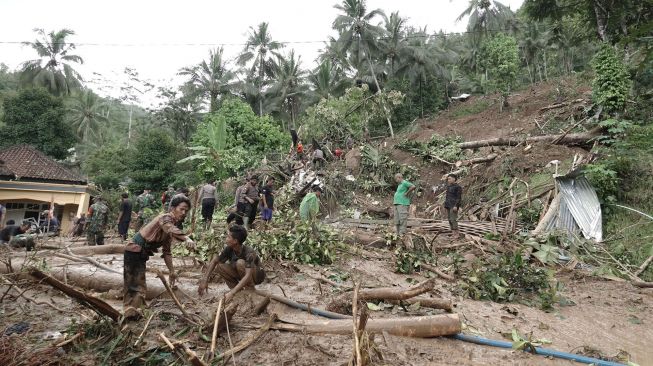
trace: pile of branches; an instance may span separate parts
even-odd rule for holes
[[[463,140],[459,137],[445,137],[434,134],[429,141],[425,143],[413,140],[407,139],[396,145],[397,148],[411,153],[422,158],[427,161],[439,161],[451,165],[462,158],[462,150],[459,145]]]

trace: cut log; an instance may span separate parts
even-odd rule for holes
[[[125,245],[121,244],[113,244],[111,245],[87,246],[70,248],[70,252],[75,255],[92,255],[115,254],[120,254],[124,253]]]
[[[420,267],[426,270],[430,271],[434,273],[440,277],[448,281],[455,281],[454,277],[443,272],[437,268],[427,264],[420,264]]]
[[[653,282],[647,282],[637,281],[633,281],[632,284],[637,287],[642,288],[653,288]]]
[[[589,141],[594,139],[599,136],[600,129],[596,129],[583,133],[550,135],[534,136],[523,139],[524,138],[503,138],[505,137],[491,139],[465,142],[457,144],[460,149],[471,149],[492,146],[515,146],[525,142],[531,143],[536,142],[556,142],[556,144],[565,145],[585,144]]]
[[[67,295],[73,298],[81,304],[93,310],[101,315],[107,316],[117,322],[121,317],[121,313],[112,307],[112,306],[101,300],[92,296],[85,294],[71,287],[48,275],[35,268],[29,268],[29,274],[41,282],[48,284]]]
[[[635,274],[633,275],[638,276],[646,270],[646,269],[653,260],[653,255],[650,255],[643,263],[635,273]]]
[[[367,320],[365,331],[369,333],[381,333],[386,332],[392,335],[411,337],[426,338],[457,334],[461,332],[462,325],[460,320],[458,314],[441,314],[441,315],[410,317],[391,318],[371,319]],[[352,330],[352,324],[350,319],[342,319],[318,321],[295,322],[282,319],[285,323],[276,323],[270,328],[274,329],[304,333],[338,334],[345,335],[351,334]]]
[[[490,162],[494,160],[498,157],[498,154],[494,153],[492,153],[485,157],[474,158],[457,162],[456,166],[460,167],[461,166],[465,166],[482,163]]]
[[[546,213],[540,221],[535,229],[531,233],[531,235],[535,236],[539,235],[543,232],[550,222],[556,218],[559,210],[560,204],[560,195],[556,195],[550,204]]]
[[[359,301],[378,300],[405,300],[422,294],[432,290],[434,283],[434,279],[430,279],[410,288],[392,287],[366,289],[359,292],[358,297]],[[346,292],[332,300],[327,306],[327,310],[338,313],[345,314],[351,313],[352,306],[351,299],[352,297],[351,292]]]

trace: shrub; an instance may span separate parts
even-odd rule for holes
[[[594,57],[592,61],[592,65],[595,71],[595,76],[592,85],[592,92],[594,101],[603,107],[605,112],[612,113],[622,112],[625,108],[626,103],[632,83],[627,69],[620,56],[612,46],[605,44]]]

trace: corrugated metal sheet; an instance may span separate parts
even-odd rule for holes
[[[585,238],[597,241],[602,241],[602,215],[600,203],[597,194],[585,177],[581,176],[574,178],[558,177],[556,180],[558,184],[559,191],[562,196],[558,220],[556,220],[556,227],[565,228],[571,231],[572,223],[579,227]]]

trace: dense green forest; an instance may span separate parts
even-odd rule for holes
[[[266,23],[251,26],[243,49],[234,62],[227,62],[222,48],[207,50],[206,60],[189,60],[189,66],[177,71],[187,82],[174,89],[156,86],[140,79],[137,70],[125,69],[129,81],[119,86],[123,96],[117,99],[100,97],[74,69],[84,61],[73,43],[66,41],[75,31],[65,29],[48,32],[37,28],[32,46],[35,59],[25,61],[17,71],[0,66],[1,144],[31,143],[58,159],[68,159],[78,164],[91,181],[102,188],[115,188],[122,183],[135,190],[148,186],[158,190],[169,184],[188,185],[209,177],[225,178],[256,166],[264,155],[287,151],[290,143],[289,129],[298,129],[301,138],[343,144],[346,136],[391,136],[418,119],[431,116],[448,107],[451,97],[463,93],[499,94],[502,108],[510,107],[510,93],[528,85],[570,75],[583,75],[594,80],[594,101],[604,109],[603,119],[629,120],[631,124],[648,124],[653,81],[652,33],[652,1],[528,0],[515,12],[495,0],[472,0],[459,19],[468,19],[467,31],[460,34],[432,33],[416,24],[411,24],[398,12],[367,8],[365,0],[346,0],[335,5],[339,13],[332,25],[338,36],[326,40],[315,67],[299,57],[293,49],[275,40]],[[139,107],[140,97],[145,90],[157,90],[161,104],[154,108]]]

